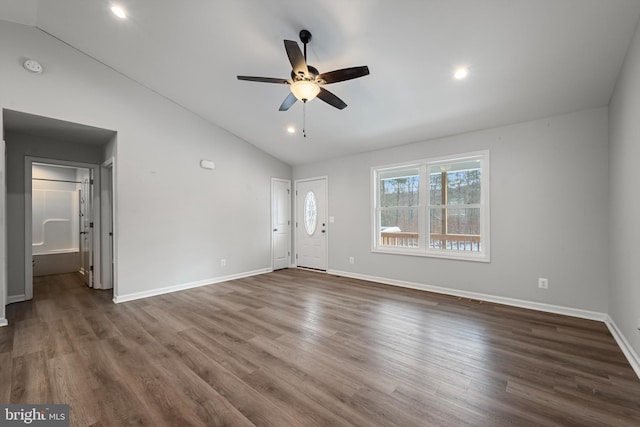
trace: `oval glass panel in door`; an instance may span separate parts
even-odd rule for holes
[[[315,233],[317,225],[317,206],[315,194],[314,195],[313,191],[308,191],[305,197],[303,214],[305,230],[309,236],[313,235]]]

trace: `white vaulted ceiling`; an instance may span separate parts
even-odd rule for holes
[[[327,0],[319,1],[267,0],[122,0],[117,2],[77,0],[5,0],[0,3],[0,18],[35,26],[288,163],[294,165],[453,134],[607,105],[640,15],[640,0]],[[291,136],[286,129],[290,124],[301,130],[303,106],[299,102],[286,113],[277,110],[288,93],[288,86],[237,81],[236,74],[288,78],[291,70],[283,45],[283,38],[299,41],[298,32],[306,28],[313,34],[307,61],[323,72],[351,66],[368,65],[372,75],[326,87],[349,104],[342,112],[316,99],[307,104],[308,139],[299,132]],[[111,3],[122,4],[130,16],[121,21],[110,12]],[[453,80],[453,70],[462,64],[471,68],[465,81]]]

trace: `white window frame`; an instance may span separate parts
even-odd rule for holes
[[[490,167],[489,150],[478,151],[388,165],[375,166],[371,168],[372,198],[371,210],[372,214],[372,252],[451,259],[485,262],[490,262]],[[471,205],[480,208],[480,231],[481,251],[463,251],[434,248],[429,248],[430,225],[429,214],[430,207],[437,204],[430,201],[429,180],[428,171],[431,166],[467,161],[479,160],[481,164],[481,194],[480,205]],[[380,241],[380,213],[381,209],[378,205],[380,176],[382,172],[404,169],[419,166],[420,172],[419,203],[418,207],[419,217],[419,242],[417,248],[405,247],[381,246]]]

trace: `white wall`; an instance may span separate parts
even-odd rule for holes
[[[602,313],[607,311],[608,250],[607,227],[608,209],[607,108],[577,113],[408,145],[294,168],[294,179],[327,175],[329,180],[329,215],[335,217],[335,224],[329,224],[329,269],[364,275],[574,308]],[[491,264],[376,253],[371,253],[371,167],[381,165],[481,150],[490,149],[491,178]],[[549,290],[537,288],[537,277],[549,278]],[[355,265],[348,262],[349,256],[355,257]]]
[[[637,163],[640,158],[640,29],[637,30],[620,75],[610,105],[610,231],[610,301],[609,314],[636,354],[640,354],[640,333],[638,329],[640,318],[640,263],[637,258],[640,253],[640,198],[638,189],[640,182],[640,170]]]
[[[270,177],[290,178],[292,168],[224,130],[209,123],[36,29],[0,21],[0,74],[4,83],[0,86],[0,107],[117,131],[116,187],[117,197],[117,295],[125,295],[263,269],[270,268]],[[42,75],[29,74],[20,66],[25,57],[37,58],[46,69]],[[202,158],[216,161],[216,169],[212,171],[200,169],[199,162]],[[219,265],[221,257],[227,260],[226,268]],[[109,145],[100,157],[115,148]],[[214,101],[215,94],[203,94]]]

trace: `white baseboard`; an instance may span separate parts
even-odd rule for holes
[[[640,358],[634,350],[613,320],[610,316],[607,316],[605,323],[615,340],[634,370],[637,376],[640,378]]]
[[[390,285],[414,289],[460,297],[474,299],[489,302],[529,309],[581,318],[605,322],[608,316],[607,314],[603,313],[561,306],[516,299],[454,289],[434,286],[424,284],[377,277],[342,271],[330,270],[327,272],[330,274]]]
[[[0,318],[0,327],[3,327],[8,325],[8,322],[6,318]]]
[[[23,294],[19,295],[8,296],[7,300],[7,304],[9,304],[26,301],[26,296]]]
[[[156,289],[141,292],[122,295],[118,295],[113,298],[114,303],[121,303],[150,297],[185,290],[208,285],[239,279],[267,273],[271,272],[272,268],[266,268],[232,275],[231,275],[208,279]]]

